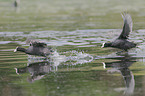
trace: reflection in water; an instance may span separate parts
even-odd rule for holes
[[[20,0],[15,0],[14,3],[15,11],[18,12],[20,11],[19,7],[20,9]]]
[[[19,74],[25,73],[28,72],[31,74],[31,77],[28,77],[28,81],[30,82],[34,82],[35,80],[39,80],[45,76],[45,74],[50,72],[51,70],[51,66],[49,62],[47,61],[43,62],[40,62],[32,63],[25,67],[21,68],[14,68],[16,69],[16,73]]]
[[[129,94],[133,94],[135,85],[134,75],[132,73],[129,69],[130,66],[135,62],[136,62],[133,57],[130,56],[126,54],[124,57],[119,58],[117,59],[121,59],[119,61],[108,63],[103,63],[104,68],[107,68],[112,67],[112,69],[110,69],[106,72],[114,73],[112,72],[120,72],[125,82],[126,88],[124,89],[124,93],[128,95]],[[121,91],[121,89],[117,88],[114,89],[117,91]]]
[[[17,74],[20,74],[28,72],[31,74],[31,75],[32,76],[27,78],[28,82],[32,83],[33,82],[36,80],[38,80],[42,79],[45,75],[45,74],[50,72],[54,72],[58,70],[58,66],[63,62],[64,65],[74,65],[87,63],[92,61],[93,59],[94,58],[90,55],[85,53],[74,51],[69,51],[70,54],[71,52],[71,55],[69,56],[61,55],[56,51],[54,51],[53,55],[48,59],[40,57],[28,55],[28,63],[26,67],[20,68],[15,68]],[[68,53],[68,52],[64,52],[67,53]],[[68,62],[69,60],[69,64]]]

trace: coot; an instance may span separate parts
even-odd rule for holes
[[[132,32],[132,20],[131,16],[127,13],[123,13],[122,15],[123,21],[124,19],[124,24],[122,32],[118,38],[112,42],[108,43],[103,43],[102,48],[105,47],[112,47],[121,49],[125,51],[129,51],[127,50],[134,47],[136,47],[136,44],[132,42],[130,42],[127,40],[129,36],[129,33]]]
[[[14,7],[18,7],[20,3],[20,0],[15,0],[14,3]]]
[[[42,56],[46,57],[51,54],[52,54],[53,51],[51,47],[47,47],[47,44],[42,42],[36,41],[32,40],[34,41],[30,41],[30,45],[28,49],[27,49],[20,47],[16,47],[16,50],[15,48],[14,52],[18,51],[23,52],[30,55]]]

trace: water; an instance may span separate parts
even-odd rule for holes
[[[101,43],[113,40],[111,36],[116,37],[120,33],[121,29],[96,29],[92,30],[87,30],[65,31],[38,31],[30,32],[26,34],[23,32],[12,32],[12,34],[9,32],[0,32],[1,36],[11,40],[5,41],[1,41],[0,52],[1,61],[0,65],[1,73],[1,87],[2,91],[1,92],[2,96],[11,94],[16,96],[21,95],[26,95],[30,96],[34,95],[43,96],[43,95],[47,96],[52,95],[56,96],[58,95],[62,96],[67,95],[86,95],[84,96],[99,94],[97,95],[102,96],[106,95],[109,96],[124,95],[144,95],[140,92],[143,92],[144,76],[144,53],[143,40],[144,30],[139,30],[132,32],[130,37],[132,41],[139,43],[138,48],[134,48],[129,51],[129,53],[123,53],[117,56],[116,52],[120,50],[116,49],[110,48],[101,48]],[[26,54],[20,52],[14,53],[13,51],[16,46],[22,46],[27,48],[28,46],[24,40],[26,38],[34,38],[34,37],[38,39],[47,43],[48,45],[53,47],[55,51],[53,55],[48,60],[42,57],[26,55]],[[51,40],[47,40],[47,37],[53,39]],[[138,38],[135,37],[138,33]],[[58,34],[60,33],[66,33],[64,34]],[[8,93],[4,91],[10,92]]]
[[[126,2],[111,0],[92,0],[90,3],[90,0],[79,0],[75,1],[69,0],[54,0],[56,1],[48,0],[30,0],[20,1],[20,7],[15,9],[12,5],[13,0],[0,0],[0,13],[1,11],[0,20],[0,86],[0,96],[144,96],[145,76],[145,45],[144,40],[145,32],[144,13],[145,9],[143,0],[137,2],[134,0],[126,0]],[[112,41],[116,39],[119,35],[121,31],[123,21],[120,14],[123,10],[128,10],[132,17],[134,22],[133,31],[130,35],[129,40],[134,42],[138,44],[136,48],[131,49],[128,53],[116,54],[116,52],[120,51],[119,49],[109,48],[101,48],[102,43]],[[53,55],[51,55],[49,59],[43,57],[26,55],[26,54],[19,52],[13,53],[14,49],[18,46],[26,48],[29,46],[25,41],[30,38],[35,39],[45,42],[49,46],[53,47],[54,51]]]

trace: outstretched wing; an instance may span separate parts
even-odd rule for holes
[[[130,31],[131,33],[132,31],[132,27],[133,25],[131,16],[127,13],[123,13],[122,16],[124,23],[123,29],[122,32],[118,38],[121,39],[128,39]]]
[[[30,42],[30,46],[43,47],[47,47],[47,44],[42,42],[34,41],[35,42]]]
[[[47,47],[47,44],[43,42],[37,40],[31,39],[27,39],[26,42],[28,44],[30,44],[30,46],[43,47]]]

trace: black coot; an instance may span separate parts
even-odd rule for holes
[[[15,0],[14,3],[14,7],[18,7],[20,3],[20,0]]]
[[[127,40],[129,36],[129,33],[132,32],[132,20],[131,16],[127,13],[123,13],[122,15],[123,21],[124,19],[124,24],[122,32],[118,38],[114,41],[109,43],[103,43],[102,48],[105,47],[112,47],[121,49],[125,51],[126,51],[131,48],[136,47],[136,44],[132,42],[130,42]]]
[[[15,48],[14,52],[18,51],[23,52],[30,55],[43,56],[45,57],[51,54],[52,54],[53,51],[51,47],[47,47],[47,44],[42,42],[36,41],[32,40],[34,41],[30,41],[30,45],[28,49],[27,49],[20,47],[16,47],[16,50]]]

